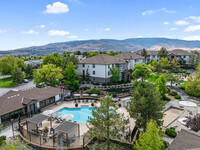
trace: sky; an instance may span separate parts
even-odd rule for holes
[[[189,40],[200,40],[200,0],[0,0],[0,50],[8,50],[32,46],[44,45],[49,43],[62,42],[76,40],[101,39],[124,39],[131,38],[154,37],[162,37]]]

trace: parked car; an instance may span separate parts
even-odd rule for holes
[[[23,79],[22,82],[24,83],[28,83],[29,82],[28,79]]]
[[[45,87],[45,84],[43,83],[38,83],[40,84],[36,85],[37,88],[41,88]]]

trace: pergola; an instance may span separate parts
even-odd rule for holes
[[[31,118],[26,121],[27,131],[32,131],[30,132],[36,131],[34,132],[38,133],[38,128],[40,123],[41,125],[42,121],[46,120],[50,117],[49,116],[42,114],[38,114],[40,115],[37,115]],[[30,125],[33,124],[32,126]]]
[[[68,144],[72,142],[69,141],[70,138],[75,138],[76,136],[80,137],[80,127],[78,123],[69,121],[66,121],[64,122],[58,126],[54,129],[55,132],[59,132],[66,135],[66,140]]]

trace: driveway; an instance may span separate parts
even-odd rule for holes
[[[16,90],[20,90],[32,87],[33,87],[37,86],[33,83],[33,80],[30,80],[29,83],[24,83],[21,85],[16,87],[8,88],[0,88],[0,96],[4,95],[6,93],[11,90],[16,89]]]

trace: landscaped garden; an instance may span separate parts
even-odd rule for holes
[[[12,81],[14,80],[10,77],[6,78],[4,78],[0,79],[0,87],[13,87],[19,85],[16,83]]]

